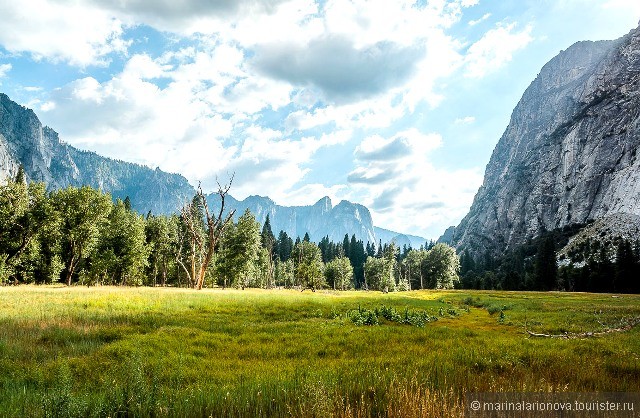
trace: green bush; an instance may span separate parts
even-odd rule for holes
[[[359,306],[357,310],[353,310],[348,313],[348,317],[351,319],[354,324],[359,325],[367,325],[371,326],[374,325],[378,325],[379,323],[378,317],[375,311],[366,309],[363,309]]]

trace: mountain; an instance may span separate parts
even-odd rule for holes
[[[401,248],[405,245],[417,248],[425,244],[426,239],[418,236],[403,234],[374,226],[370,212],[365,206],[344,200],[333,206],[330,198],[325,196],[314,204],[309,206],[280,206],[268,197],[256,196],[250,196],[240,201],[227,194],[224,208],[236,210],[234,217],[236,221],[248,208],[260,223],[264,224],[267,215],[269,215],[273,233],[277,236],[280,230],[284,230],[291,238],[302,237],[308,232],[312,241],[318,242],[327,235],[333,242],[342,242],[346,233],[350,236],[355,235],[357,240],[378,244],[380,239],[384,243],[396,242]],[[217,194],[213,193],[207,196],[208,203],[213,210],[219,209],[219,198]]]
[[[438,238],[437,243],[444,243],[450,245],[452,244],[454,239],[456,227],[454,226],[449,226],[442,235]]]
[[[380,239],[384,243],[396,242],[401,248],[405,245],[418,248],[426,242],[425,238],[417,236],[403,234],[374,226],[370,212],[365,206],[344,200],[333,206],[330,198],[325,196],[314,204],[309,206],[280,206],[267,197],[257,196],[250,196],[240,202],[228,194],[225,201],[225,208],[236,210],[235,219],[242,215],[246,209],[250,210],[261,224],[264,224],[267,215],[269,215],[273,233],[277,236],[281,229],[294,239],[308,233],[312,241],[319,242],[325,235],[335,242],[342,242],[346,233],[350,236],[355,235],[357,240],[378,244]],[[219,208],[219,198],[217,194],[213,193],[207,197],[209,206],[214,209]]]
[[[236,220],[248,208],[262,225],[265,221],[268,214],[273,231],[276,237],[280,230],[285,231],[291,238],[302,237],[308,232],[312,241],[318,241],[328,235],[330,240],[341,243],[346,233],[350,236],[355,235],[357,239],[365,242],[376,242],[376,235],[370,212],[366,207],[359,204],[355,204],[344,200],[334,207],[329,197],[324,197],[311,206],[279,206],[268,197],[250,196],[240,202],[228,195],[224,207],[236,210],[235,216]],[[209,194],[208,199],[209,205],[213,208],[219,208],[219,199],[217,194]]]
[[[134,208],[144,213],[150,210],[157,214],[173,213],[193,197],[195,191],[185,178],[177,174],[169,174],[158,169],[154,170],[144,166],[103,157],[92,152],[82,151],[61,142],[57,134],[53,129],[43,126],[34,112],[12,101],[4,94],[0,93],[0,180],[15,176],[20,165],[23,165],[27,179],[34,181],[42,181],[51,189],[87,185],[111,193],[114,198],[130,197]]]
[[[123,199],[129,195],[134,209],[144,214],[150,211],[155,214],[168,214],[178,212],[180,208],[194,196],[195,190],[183,176],[164,172],[157,168],[153,169],[137,164],[106,158],[92,152],[79,150],[60,141],[58,134],[51,127],[43,127],[35,112],[12,101],[4,94],[0,93],[0,182],[15,176],[21,164],[28,180],[44,182],[50,190],[72,186],[88,185],[110,193],[113,197]],[[290,207],[277,205],[268,197],[250,196],[241,202],[227,195],[227,208],[236,209],[236,219],[248,208],[253,212],[259,222],[263,223],[269,213],[274,233],[284,230],[292,237],[303,236],[308,232],[313,240],[318,241],[327,234],[334,241],[342,241],[345,234],[354,235],[365,242],[378,242],[370,211],[364,206],[346,201],[342,201],[334,207],[328,197],[321,198],[315,205]],[[208,196],[214,204],[216,194]],[[423,242],[423,238],[411,237]],[[394,236],[402,236],[396,233],[390,233]]]
[[[382,228],[378,227],[374,227],[374,231],[377,239],[385,243],[395,242],[402,249],[405,245],[417,249],[421,247],[421,246],[425,246],[427,240],[425,238],[417,236],[399,233]],[[376,245],[378,245],[379,241],[375,241]]]
[[[538,76],[527,89],[512,114],[510,122],[498,143],[487,166],[483,182],[467,215],[455,229],[453,241],[458,248],[468,248],[475,252],[488,250],[498,254],[546,231],[605,218],[617,213],[640,214],[640,161],[637,154],[640,139],[640,27],[625,36],[615,41],[580,42],[563,51],[544,66]]]

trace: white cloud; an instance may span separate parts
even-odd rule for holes
[[[482,38],[470,46],[465,57],[466,71],[466,76],[472,78],[479,78],[498,69],[511,60],[514,53],[519,50],[527,46],[533,39],[531,35],[532,29],[532,25],[527,25],[524,29],[517,31],[517,23],[499,24],[494,28],[485,33]]]
[[[307,204],[326,194],[371,205],[377,224],[422,233],[434,222],[444,222],[460,213],[475,191],[458,193],[469,182],[477,188],[475,172],[439,170],[430,165],[429,154],[443,143],[440,136],[409,129],[393,134],[395,121],[409,122],[415,109],[423,103],[435,108],[443,98],[440,86],[461,69],[474,74],[486,73],[509,60],[517,47],[517,30],[509,25],[492,29],[514,37],[507,53],[490,50],[496,43],[489,33],[463,55],[464,44],[448,32],[461,19],[464,9],[476,5],[478,0],[436,0],[424,4],[410,0],[328,0],[322,3],[311,0],[188,0],[177,2],[142,0],[78,0],[71,9],[59,0],[28,0],[26,8],[33,16],[33,24],[17,16],[18,6],[0,6],[0,14],[16,18],[13,23],[0,22],[0,43],[14,52],[29,52],[32,56],[84,66],[105,63],[115,53],[123,54],[124,66],[108,68],[111,76],[89,74],[39,98],[44,121],[59,130],[66,142],[114,157],[182,173],[191,181],[202,180],[205,187],[212,187],[215,177],[236,172],[233,195],[239,198],[259,192],[285,204]],[[353,137],[366,137],[355,150],[356,165],[334,169],[348,178],[347,184],[322,184],[313,169],[319,150],[327,147],[354,150]],[[178,40],[159,55],[152,49],[129,56],[127,39],[137,31],[137,25],[148,25]],[[401,217],[389,210],[390,202],[396,205]]]
[[[431,162],[431,152],[440,147],[443,139],[437,134],[424,134],[413,128],[388,138],[376,135],[365,138],[356,149],[355,154],[357,166],[349,175],[351,196],[365,196],[362,202],[371,210],[376,224],[402,232],[434,237],[429,232],[458,222],[468,209],[476,192],[482,181],[481,170],[447,170],[435,167]]]
[[[46,123],[62,130],[66,141],[81,148],[89,148],[111,157],[161,167],[169,171],[182,173],[191,179],[201,178],[210,172],[210,160],[223,157],[224,151],[220,141],[230,135],[233,125],[222,116],[211,111],[203,100],[192,92],[189,85],[178,82],[173,83],[164,89],[126,72],[110,80],[102,83],[90,77],[75,81],[53,92],[50,99],[41,109],[48,111],[42,115]],[[129,67],[137,72],[137,67]]]
[[[468,116],[464,117],[458,118],[453,122],[457,125],[466,125],[474,123],[476,119],[474,116]]]
[[[88,77],[77,80],[53,92],[49,100],[40,106],[45,123],[60,129],[65,140],[73,145],[94,150],[110,157],[136,162],[183,174],[193,183],[201,179],[204,187],[213,187],[215,176],[235,172],[234,195],[240,197],[259,192],[284,199],[309,171],[304,167],[318,149],[346,143],[351,137],[351,130],[343,129],[313,136],[288,138],[281,131],[256,123],[262,110],[276,109],[291,102],[292,88],[280,82],[257,76],[250,76],[245,72],[241,52],[227,45],[218,45],[213,50],[196,52],[192,51],[166,55],[154,60],[146,55],[137,55],[130,58],[121,73],[104,82]],[[162,89],[149,81],[159,76],[170,81]]]
[[[423,54],[422,48],[404,47],[388,42],[378,43],[358,50],[349,38],[329,36],[313,40],[307,45],[301,46],[285,43],[265,46],[259,49],[253,62],[257,69],[272,77],[305,87],[312,86],[323,92],[323,96],[328,102],[353,101],[377,95],[404,83],[414,73],[415,65]]]
[[[310,190],[310,184],[302,185],[302,181],[309,170],[305,165],[311,161],[315,153],[321,148],[344,143],[351,138],[351,131],[340,131],[315,137],[306,137],[296,140],[284,137],[281,132],[257,126],[249,126],[244,131],[245,139],[237,154],[226,161],[219,163],[223,166],[217,171],[235,172],[236,176],[234,180],[234,196],[245,197],[258,192],[263,195],[267,195],[277,202],[282,202],[287,205],[297,204],[315,197],[315,195],[306,195],[301,190]],[[316,184],[313,190],[333,190],[331,194],[335,196],[334,192],[345,186],[339,186],[324,188]]]
[[[476,20],[470,20],[468,23],[469,26],[474,26],[490,18],[493,15],[490,13],[485,13],[483,16]]]
[[[332,104],[310,110],[301,109],[292,112],[285,118],[284,125],[287,132],[308,130],[320,127],[327,128],[333,126],[339,129],[353,129],[357,128],[372,129],[388,127],[395,121],[405,115],[406,108],[401,101],[398,105],[393,103],[400,93],[391,92],[379,97],[347,104]]]
[[[0,3],[0,44],[11,53],[29,52],[36,59],[42,58],[65,61],[81,66],[104,64],[108,54],[115,52],[125,52],[128,44],[122,37],[123,31],[122,22],[107,12],[99,9],[87,2],[76,2],[72,5],[62,1],[29,0],[20,2],[8,1]]]
[[[1,78],[5,77],[8,72],[12,69],[12,65],[10,64],[0,64],[0,78]]]

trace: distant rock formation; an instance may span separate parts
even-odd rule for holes
[[[446,229],[444,233],[438,238],[437,243],[444,243],[450,245],[454,244],[453,243],[456,227],[454,226],[450,226],[450,227]]]
[[[624,240],[634,244],[640,239],[640,215],[625,213],[618,213],[601,218],[582,229],[579,233],[575,234],[563,248],[558,251],[558,257],[561,263],[565,265],[571,263],[578,267],[582,267],[585,263],[587,257],[591,255],[599,258],[601,249],[611,261],[615,261],[615,253],[617,249],[617,244],[619,240]],[[591,248],[596,242],[598,247]]]
[[[248,208],[260,223],[264,223],[268,214],[273,231],[276,236],[281,229],[294,239],[298,236],[302,238],[307,232],[312,240],[318,242],[325,236],[335,242],[341,242],[346,234],[350,236],[355,235],[357,239],[366,242],[375,242],[376,237],[370,212],[366,207],[343,200],[333,208],[330,197],[324,197],[311,206],[282,206],[275,204],[269,197],[251,196],[241,201],[232,198],[224,202],[229,209],[236,209],[236,219]],[[216,194],[212,194],[208,197],[211,207],[219,207],[219,200]]]
[[[381,228],[377,227],[374,227],[375,234],[377,239],[385,243],[395,242],[401,250],[406,244],[407,247],[411,247],[418,250],[421,246],[425,246],[427,240],[425,238],[417,236],[405,234],[400,234],[396,232]],[[376,245],[380,244],[376,240]]]

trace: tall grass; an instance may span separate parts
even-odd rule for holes
[[[410,292],[386,295],[372,292],[312,292],[245,290],[218,290],[194,291],[177,289],[16,287],[0,290],[0,416],[252,416],[425,417],[462,416],[464,395],[476,391],[640,391],[640,340],[637,329],[589,339],[562,340],[528,338],[525,330],[550,333],[596,331],[623,318],[640,316],[640,297],[582,294],[494,292]],[[378,325],[359,325],[348,317],[353,310],[377,312]],[[395,317],[406,312],[419,312],[438,321],[426,321],[420,328]]]

